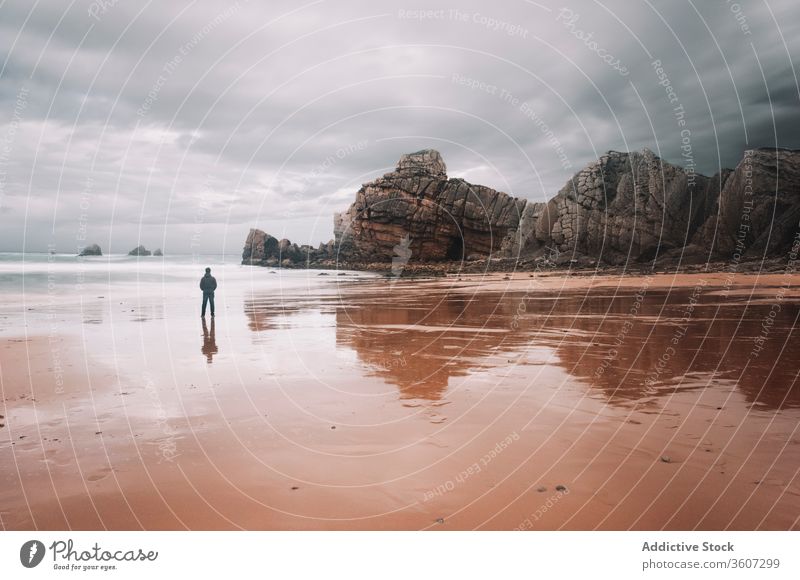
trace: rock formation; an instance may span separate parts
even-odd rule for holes
[[[247,264],[267,266],[296,267],[305,267],[312,263],[316,264],[335,259],[335,252],[333,239],[326,244],[321,244],[316,249],[309,245],[301,245],[293,244],[287,239],[278,239],[258,229],[251,229],[246,240],[242,257],[242,263]]]
[[[92,244],[85,247],[80,252],[79,256],[102,256],[102,252],[100,246],[97,244]]]
[[[510,252],[513,239],[527,202],[483,186],[470,184],[462,179],[447,179],[445,163],[437,151],[425,150],[402,156],[395,171],[362,186],[349,209],[335,217],[334,233],[340,254],[354,261],[393,261],[395,247],[409,236],[412,261],[460,260],[472,256],[486,256]]]
[[[725,174],[711,178],[697,174],[688,174],[682,169],[659,159],[654,153],[646,149],[640,152],[609,152],[574,175],[553,199],[549,201],[539,217],[533,220],[533,234],[526,239],[522,252],[534,250],[543,245],[552,245],[563,256],[572,257],[586,255],[603,262],[618,264],[633,261],[650,260],[667,251],[686,246],[695,230],[706,220],[718,196]]]
[[[605,263],[619,264],[631,261],[647,261],[661,257],[685,261],[696,261],[787,257],[800,224],[800,151],[764,148],[745,151],[744,157],[735,170],[725,169],[712,177],[689,173],[659,158],[649,151],[626,153],[610,152],[576,174],[549,203],[536,222],[533,239],[525,242],[524,251],[536,250],[537,246],[552,244],[564,254],[590,256]],[[529,226],[519,228],[529,233]]]
[[[394,171],[363,185],[349,209],[334,216],[335,240],[316,249],[280,241],[258,230],[251,230],[244,250],[243,263],[300,265],[329,261],[352,264],[391,263],[397,260],[397,247],[403,247],[405,261],[422,262],[488,258],[529,259],[557,255],[560,262],[624,264],[657,260],[701,261],[786,256],[796,238],[800,221],[800,151],[777,149],[749,150],[735,170],[725,169],[711,177],[687,171],[661,159],[648,149],[637,152],[609,152],[576,173],[548,203],[535,203],[459,179],[448,179],[442,155],[431,149],[403,155]]]
[[[163,253],[161,249],[157,249],[153,252],[153,256],[159,257],[163,257]]]
[[[755,259],[773,256],[786,256],[791,250],[800,225],[800,151],[770,148],[747,150],[743,159],[733,171],[728,173],[721,191],[706,221],[693,238],[693,243],[706,249],[706,253],[738,259],[743,258]]]
[[[132,250],[127,254],[130,256],[150,256],[151,252],[141,245]]]

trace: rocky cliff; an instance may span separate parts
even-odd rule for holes
[[[542,245],[551,245],[567,256],[590,256],[602,262],[618,264],[633,261],[650,260],[671,250],[685,248],[693,234],[707,219],[718,197],[726,172],[711,178],[697,174],[688,174],[683,169],[661,160],[650,149],[639,152],[609,152],[574,175],[549,203],[534,224],[534,234],[522,250],[531,251]]]
[[[789,252],[800,221],[800,151],[777,149],[747,150],[735,170],[725,169],[712,177],[689,173],[660,159],[648,150],[630,153],[610,152],[577,173],[547,205],[546,210],[536,224],[535,243],[552,243],[563,252],[592,256],[604,262],[617,264],[666,257],[692,261],[715,259],[777,257]]]
[[[334,217],[334,234],[341,254],[357,261],[392,261],[398,246],[409,247],[412,261],[460,260],[472,256],[485,256],[511,253],[514,238],[527,202],[483,186],[470,184],[462,179],[447,179],[445,162],[436,150],[425,150],[402,156],[394,171],[366,184],[357,192],[355,201],[348,210]]]
[[[243,263],[285,265],[329,261],[336,263],[389,263],[401,256],[414,262],[493,258],[530,259],[557,254],[560,261],[598,262],[617,264],[665,259],[700,261],[785,256],[793,246],[800,220],[800,151],[777,149],[746,150],[743,161],[733,170],[726,169],[711,177],[693,173],[666,162],[647,149],[637,152],[609,152],[574,175],[556,195],[546,203],[535,203],[459,179],[448,179],[442,155],[431,149],[403,155],[394,171],[362,186],[350,208],[334,217],[335,240],[316,249],[277,240],[259,230],[251,230],[243,255]]]
[[[721,191],[709,213],[708,218],[694,236],[693,243],[706,249],[706,253],[736,259],[758,259],[766,257],[785,257],[791,250],[800,229],[800,151],[770,148],[745,151],[744,158],[732,172],[728,172]]]

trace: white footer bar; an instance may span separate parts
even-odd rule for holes
[[[709,578],[800,578],[800,534],[794,532],[251,532],[1,532],[0,537],[0,573],[2,578],[174,578],[189,573],[205,578],[237,579],[242,578],[398,579],[409,580],[435,579],[574,578],[581,574],[618,579],[680,577]]]

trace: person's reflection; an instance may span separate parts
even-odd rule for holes
[[[205,319],[205,318],[202,319],[203,337],[203,345],[201,351],[207,358],[207,363],[211,364],[214,355],[219,351],[215,341],[215,319],[211,317],[210,332]]]

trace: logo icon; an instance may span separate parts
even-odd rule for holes
[[[398,278],[400,277],[405,267],[411,259],[412,255],[410,235],[406,234],[400,241],[400,242],[392,248],[395,255],[392,259],[391,271],[393,279],[392,283]]]
[[[30,540],[23,544],[20,550],[20,560],[23,566],[27,568],[33,568],[40,564],[45,555],[45,545],[41,542],[37,540]]]

